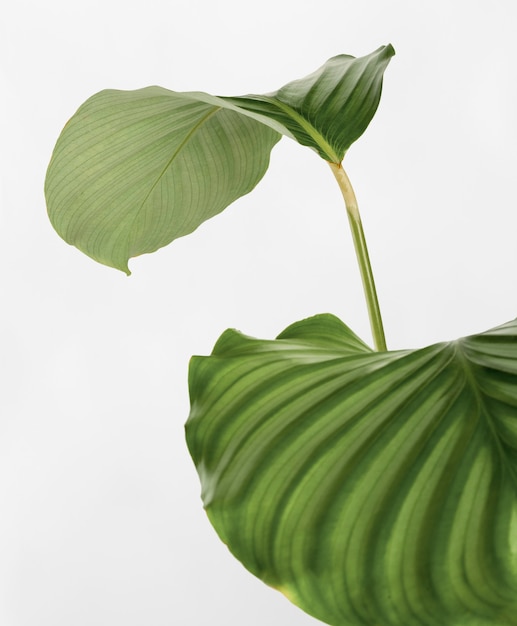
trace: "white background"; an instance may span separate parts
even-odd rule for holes
[[[290,323],[319,312],[334,312],[369,342],[369,328],[341,197],[328,168],[313,152],[285,139],[274,149],[270,169],[255,191],[183,239],[156,253],[131,261],[132,277],[97,264],[59,239],[48,223],[42,189],[46,167],[61,127],[87,97],[104,88],[135,89],[155,83],[177,91],[200,90],[220,95],[268,92],[317,68],[328,58],[341,52],[361,56],[390,41],[398,51],[388,68],[379,112],[365,134],[345,159],[361,206],[390,348],[418,347],[490,328],[517,316],[517,228],[515,187],[517,158],[517,18],[514,0],[366,0],[323,2],[264,0],[258,4],[233,1],[92,0],[88,2],[16,0],[0,19],[0,625],[5,626],[242,626],[307,626],[318,623],[246,572],[219,541],[202,511],[197,476],[184,445],[183,425],[188,414],[187,367],[190,354],[208,354],[220,333],[229,326],[260,337],[273,337]]]

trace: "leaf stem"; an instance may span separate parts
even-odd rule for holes
[[[379,351],[386,351],[387,349],[382,320],[372,271],[362,224],[354,191],[347,175],[341,164],[329,162],[330,167],[337,181],[343,196],[348,216],[362,280],[368,311],[375,349]]]

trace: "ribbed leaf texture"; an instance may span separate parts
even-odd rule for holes
[[[158,87],[150,87],[134,91],[103,90],[86,101],[66,125],[57,141],[47,173],[45,188],[48,212],[52,224],[62,238],[99,262],[129,273],[128,259],[151,252],[192,231],[255,187],[267,170],[271,150],[283,133],[310,147],[328,161],[340,162],[350,144],[363,133],[375,113],[381,93],[383,71],[394,52],[390,45],[359,59],[345,55],[336,56],[309,77],[289,84],[269,96],[247,96],[240,98],[222,98],[199,92],[177,93]]]
[[[325,314],[292,325],[275,340],[257,340],[230,330],[223,334],[210,357],[193,357],[190,372],[191,412],[187,425],[187,441],[202,482],[202,496],[209,518],[223,541],[248,569],[313,616],[333,626],[517,626],[517,322],[511,322],[486,333],[417,350],[374,353],[336,318]]]
[[[128,258],[153,251],[194,230],[204,221],[220,212],[236,199],[252,190],[267,170],[271,150],[281,135],[264,125],[229,109],[157,87],[150,87],[134,91],[103,91],[87,100],[67,124],[58,140],[48,169],[45,189],[49,216],[54,227],[63,239],[99,262],[129,273]]]
[[[366,56],[358,58],[347,55],[341,55],[331,58],[319,69],[305,78],[291,82],[275,92],[265,95],[253,95],[227,99],[242,108],[266,116],[279,122],[284,128],[284,134],[290,134],[301,144],[313,148],[325,160],[336,163],[340,163],[349,147],[363,134],[377,110],[381,95],[384,71],[395,52],[391,45],[387,45]]]

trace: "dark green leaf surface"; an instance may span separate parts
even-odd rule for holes
[[[340,164],[346,151],[364,132],[375,114],[381,97],[383,74],[391,58],[395,53],[393,46],[387,45],[366,56],[357,58],[347,55],[341,55],[331,58],[318,70],[306,77],[289,83],[274,93],[263,95],[253,95],[227,99],[240,107],[268,117],[278,122],[301,144],[314,148],[323,159]]]
[[[54,227],[63,239],[101,263],[129,272],[128,258],[153,251],[194,230],[204,221],[220,212],[236,199],[252,190],[268,168],[270,151],[281,136],[269,127],[219,104],[216,97],[207,102],[197,99],[195,94],[178,94],[156,86],[134,91],[103,91],[87,100],[67,124],[58,140],[48,169],[45,189],[49,216]]]
[[[517,321],[482,334],[413,351],[374,353],[334,316],[322,315],[294,324],[273,341],[256,340],[234,331],[225,331],[210,357],[193,357],[190,373],[191,414],[187,423],[187,441],[202,482],[202,496],[210,519],[222,539],[245,566],[309,613],[330,625],[407,626],[492,626],[517,625]]]

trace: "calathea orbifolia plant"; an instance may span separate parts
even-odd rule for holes
[[[398,626],[484,626],[517,625],[517,322],[512,321],[481,334],[412,351],[387,351],[365,240],[352,187],[341,164],[347,148],[365,131],[379,104],[384,71],[395,50],[387,45],[364,57],[336,56],[311,75],[266,95],[215,97],[202,93],[176,93],[155,86],[134,91],[103,91],[88,99],[66,125],[56,145],[47,174],[46,194],[50,218],[59,235],[94,259],[128,273],[128,258],[155,250],[188,233],[254,187],[266,171],[271,149],[283,134],[316,151],[330,166],[344,196],[362,275],[376,350],[372,350],[335,316],[324,314],[292,324],[274,340],[257,340],[229,329],[220,337],[210,357],[193,357],[190,368],[191,411],[187,424],[187,442],[201,479],[203,504],[219,536],[248,569],[313,616],[331,625]]]

